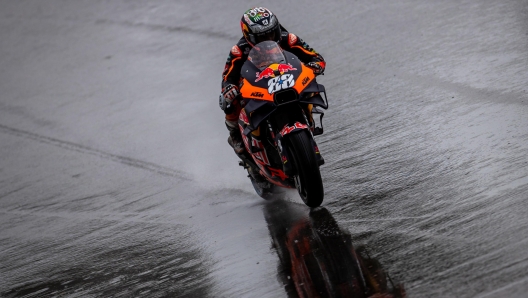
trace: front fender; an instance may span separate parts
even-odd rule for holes
[[[309,126],[306,124],[301,123],[299,122],[295,122],[294,125],[290,126],[287,124],[284,126],[280,132],[281,137],[285,137],[287,135],[296,131],[305,129],[310,130]]]

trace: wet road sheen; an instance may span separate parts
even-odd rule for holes
[[[264,4],[277,14],[282,24],[323,54],[329,64],[325,75],[317,80],[326,86],[331,107],[324,117],[324,134],[315,138],[327,163],[320,168],[326,193],[322,207],[309,210],[293,190],[267,202],[257,197],[227,144],[222,112],[217,107],[220,77],[229,50],[240,36],[238,18],[248,7],[245,1],[216,2],[210,1],[130,1],[0,0],[0,297],[523,297],[528,289],[528,85],[528,1],[357,1],[344,4],[337,1],[305,1],[301,7],[286,1],[271,1]]]

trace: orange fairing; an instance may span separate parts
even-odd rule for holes
[[[243,79],[243,84],[240,90],[241,94],[243,98],[251,98],[260,100],[269,101],[273,102],[273,94],[269,94],[267,89],[265,88],[258,87],[251,85],[249,81],[245,79]]]
[[[295,84],[293,88],[300,94],[310,83],[315,77],[313,70],[303,65],[302,66],[302,70],[301,74],[297,78]]]
[[[249,98],[253,99],[273,102],[274,100],[273,94],[269,93],[267,88],[265,88],[254,86],[246,79],[244,77],[242,86],[240,90],[241,94],[243,98]],[[302,70],[300,74],[296,79],[295,84],[293,87],[297,92],[299,94],[306,88],[315,77],[312,69],[302,65]],[[268,66],[271,68],[276,68],[278,64]],[[274,75],[271,77],[275,77]]]

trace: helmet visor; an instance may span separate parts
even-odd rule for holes
[[[281,33],[280,26],[275,26],[277,27],[269,31],[263,33],[255,34],[255,43],[259,43],[263,41],[272,41],[279,42],[281,35]]]

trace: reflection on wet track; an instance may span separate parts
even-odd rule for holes
[[[265,205],[265,215],[273,242],[279,256],[281,263],[279,267],[279,278],[286,286],[287,291],[291,296],[306,297],[405,297],[404,285],[394,284],[377,260],[371,258],[363,247],[353,248],[350,234],[340,228],[338,224],[329,211],[323,207],[316,208],[311,210],[304,206],[281,200],[276,200]]]

